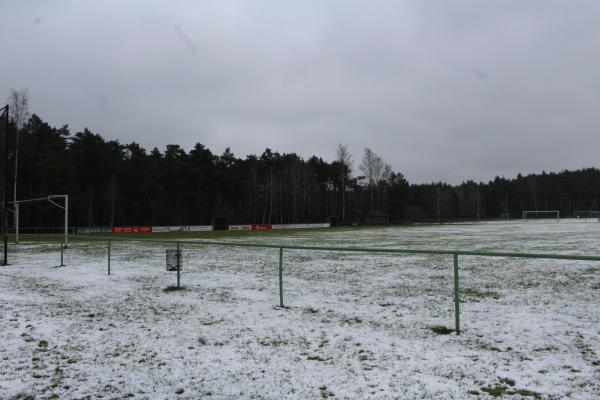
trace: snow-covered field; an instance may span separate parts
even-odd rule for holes
[[[438,333],[437,327],[453,328],[452,259],[447,256],[408,256],[292,251],[284,253],[284,281],[286,309],[279,309],[277,279],[278,250],[268,249],[183,246],[182,292],[164,290],[175,283],[175,273],[165,271],[164,246],[135,243],[113,243],[112,276],[106,275],[106,242],[78,242],[65,252],[65,268],[52,268],[60,262],[56,245],[22,244],[10,254],[10,267],[0,267],[0,398],[63,398],[232,399],[401,398],[551,398],[600,399],[600,262],[460,257],[463,335]],[[310,245],[513,251],[600,255],[600,223],[563,221],[526,223],[519,222],[295,232],[261,236],[250,235],[226,240]]]

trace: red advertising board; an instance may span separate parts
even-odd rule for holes
[[[152,233],[152,227],[150,226],[127,226],[125,227],[113,227],[112,229],[112,233],[115,234],[138,233]]]
[[[255,224],[253,225],[252,226],[252,230],[270,230],[272,229],[272,225],[270,224],[261,224],[259,225]]]

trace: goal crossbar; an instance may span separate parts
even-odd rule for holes
[[[523,221],[527,220],[529,215],[546,215],[550,216],[546,219],[556,219],[558,222],[560,219],[560,211],[558,210],[525,210],[527,211],[523,211]]]
[[[68,247],[68,219],[69,199],[69,195],[49,195],[45,197],[19,200],[10,202],[8,204],[14,204],[15,222],[15,243],[18,244],[19,242],[19,209],[20,204],[27,203],[40,202],[47,201],[60,209],[64,210],[64,244],[65,248]],[[64,205],[62,205],[55,200],[62,199],[64,200]]]

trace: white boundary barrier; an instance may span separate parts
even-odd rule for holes
[[[141,227],[135,226],[113,227],[112,229],[107,227],[85,228],[77,228],[76,232],[80,234],[113,232],[114,233],[157,233],[180,232],[203,232],[214,231],[213,226],[207,225],[187,225],[185,226],[147,226]],[[331,228],[331,223],[311,223],[309,224],[255,224],[229,225],[227,230],[234,231],[241,231],[281,229],[300,229],[323,228]]]
[[[252,225],[229,225],[229,226],[228,230],[233,231],[241,231],[252,230]]]
[[[109,227],[94,227],[90,228],[75,228],[75,232],[78,234],[102,233],[109,233],[113,230]]]
[[[272,225],[272,229],[300,229],[321,228],[328,228],[331,226],[330,223],[313,223],[311,224],[278,224]]]
[[[230,225],[228,229],[231,231],[238,231],[261,230],[298,229],[323,228],[327,228],[331,227],[331,223],[313,223],[309,224],[262,224]]]
[[[213,227],[209,225],[205,225],[201,226],[152,226],[152,232],[197,232],[212,231]]]

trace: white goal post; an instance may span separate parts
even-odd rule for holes
[[[560,214],[559,210],[543,210],[539,211],[535,210],[528,210],[523,212],[523,221],[534,219],[554,219],[560,222]]]
[[[24,203],[28,203],[46,201],[63,210],[64,210],[64,248],[68,247],[68,235],[69,195],[50,195],[49,196],[40,198],[28,199],[21,200],[10,202],[10,204],[14,204],[15,222],[15,243],[18,244],[19,242],[19,208],[20,204]],[[64,206],[55,201],[62,198],[64,201]]]

